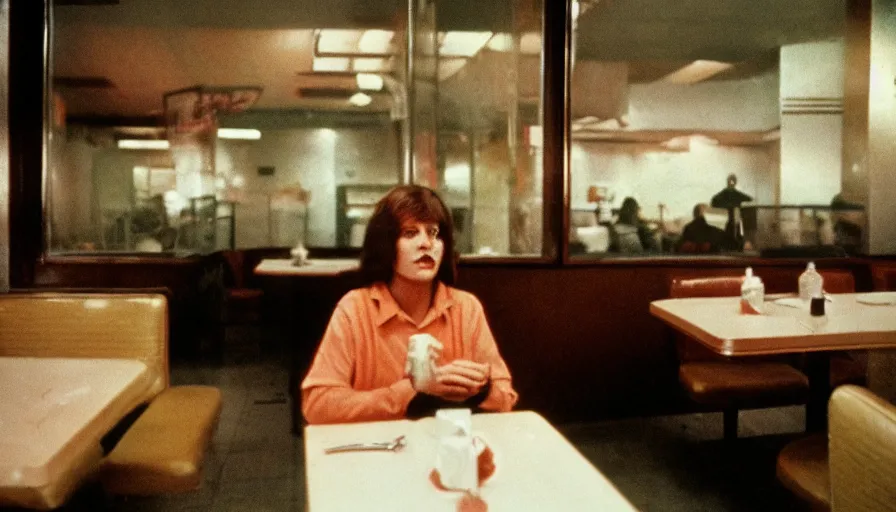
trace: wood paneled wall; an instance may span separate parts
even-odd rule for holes
[[[798,274],[804,269],[805,261],[720,259],[611,261],[587,265],[555,266],[465,262],[459,267],[458,286],[476,294],[483,304],[500,349],[512,371],[521,397],[520,408],[537,410],[555,421],[597,420],[605,418],[691,411],[695,407],[681,392],[677,378],[677,363],[671,330],[648,314],[650,301],[668,297],[670,281],[675,277],[742,274],[745,266],[752,265],[765,282],[768,293],[795,291]],[[172,297],[172,350],[191,351],[208,327],[197,312],[214,306],[208,290],[221,266],[214,255],[183,260],[65,262],[61,259],[36,265],[36,288],[129,288],[168,287]],[[265,288],[270,321],[288,325],[289,343],[294,349],[295,385],[301,379],[336,301],[358,281],[351,275],[340,278],[268,278],[252,283]],[[858,291],[872,290],[870,260],[834,259],[819,262],[819,269],[845,269],[854,274]],[[246,259],[275,254],[267,250]]]

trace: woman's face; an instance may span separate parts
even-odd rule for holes
[[[415,282],[430,282],[435,279],[442,260],[444,249],[444,243],[439,232],[438,224],[421,222],[410,219],[402,223],[396,247],[396,260],[394,266],[394,272],[396,276]]]

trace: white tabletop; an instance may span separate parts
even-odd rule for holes
[[[152,383],[150,372],[145,364],[137,360],[99,359],[0,357],[0,488],[37,488],[49,485],[66,474],[77,455],[87,443],[97,444],[101,438],[138,403]]]
[[[294,265],[290,259],[264,259],[254,268],[254,273],[258,275],[279,276],[335,276],[346,271],[355,270],[359,268],[359,259],[309,259],[308,264],[300,266]]]
[[[809,316],[808,306],[792,307],[777,302],[771,296],[763,305],[762,315],[740,314],[740,297],[666,299],[652,302],[649,309],[652,314],[699,341],[717,353],[730,356],[859,349],[896,348],[896,305],[869,305],[859,301],[884,296],[880,294],[831,294],[831,302],[826,303],[826,314],[822,317]],[[798,304],[798,300],[787,298],[783,303]]]
[[[437,490],[429,478],[436,459],[435,419],[426,419],[306,427],[304,431],[309,510],[315,511],[356,510],[420,511],[455,511],[461,493]],[[474,433],[482,436],[494,452],[496,471],[482,486],[481,495],[490,512],[559,510],[568,511],[631,511],[636,510],[601,473],[582,456],[561,434],[539,415],[533,412],[473,415]],[[407,446],[400,452],[353,452],[325,455],[324,448],[331,446],[366,441],[392,440],[399,435],[407,436]]]

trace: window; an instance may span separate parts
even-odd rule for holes
[[[459,249],[469,253],[493,255],[541,255],[541,163],[538,143],[540,100],[541,4],[522,0],[491,1],[487,10],[475,2],[411,0],[414,14],[410,26],[405,2],[371,2],[358,14],[356,1],[339,0],[311,8],[286,1],[224,9],[214,1],[184,2],[134,1],[54,4],[51,11],[48,102],[47,247],[50,253],[141,252],[189,253],[264,246],[358,247],[372,203],[393,185],[410,180],[438,189],[457,218]],[[412,30],[412,63],[407,67],[408,30]]]
[[[573,40],[570,97],[570,217],[569,252],[572,259],[675,254],[740,253],[758,254],[825,247],[848,253],[859,250],[865,225],[863,208],[841,192],[845,44],[845,6],[843,0],[820,0],[795,4],[772,0],[675,3],[651,0],[608,2],[579,0],[572,3]]]

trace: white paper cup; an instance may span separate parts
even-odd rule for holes
[[[434,377],[436,351],[442,348],[441,343],[435,338],[428,334],[416,334],[411,336],[409,340],[407,366],[408,373],[412,376],[416,387],[419,388],[426,388]]]

